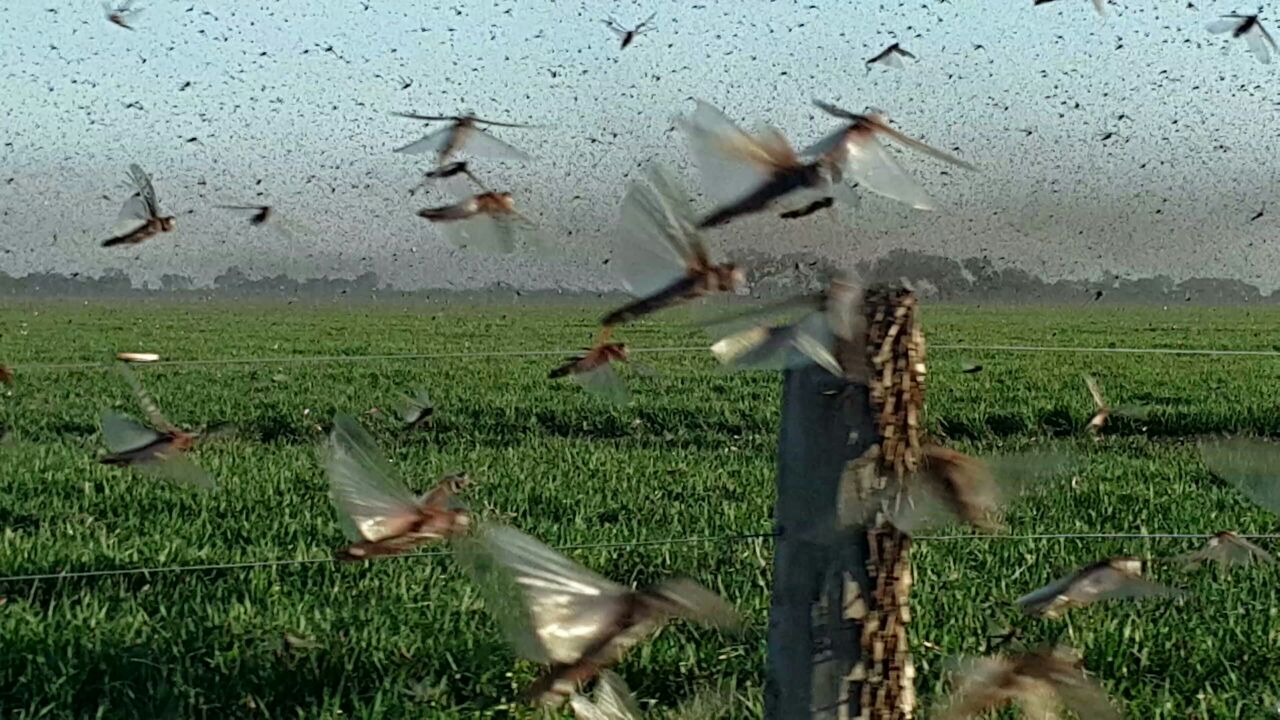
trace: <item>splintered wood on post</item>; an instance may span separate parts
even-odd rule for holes
[[[925,387],[925,343],[917,315],[917,299],[911,291],[899,288],[871,288],[864,297],[864,311],[867,324],[866,346],[870,372],[868,391],[879,442],[869,450],[862,464],[876,466],[876,472],[856,474],[864,482],[856,491],[865,500],[885,490],[886,479],[902,484],[923,467],[924,452],[921,434]],[[868,550],[867,566],[872,584],[872,599],[862,626],[860,662],[850,675],[848,693],[859,692],[859,717],[871,720],[909,720],[915,714],[915,672],[910,655],[906,627],[910,620],[909,598],[912,582],[910,555],[911,538],[880,512],[867,532]]]

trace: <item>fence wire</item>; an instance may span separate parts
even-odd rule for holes
[[[496,350],[461,352],[350,355],[328,355],[162,360],[139,364],[170,367],[293,364],[459,359],[508,358],[554,356],[569,356],[583,352],[583,347],[567,349],[533,350]],[[1252,349],[1204,349],[1013,345],[946,344],[930,344],[930,350],[977,352],[1170,355],[1236,357],[1280,357],[1280,350]],[[53,370],[87,370],[108,368],[117,360],[56,363],[20,363],[12,366],[14,370],[28,371]],[[628,348],[629,353],[705,353],[710,345]]]
[[[0,577],[0,584],[156,574],[207,572],[308,565],[359,564],[341,561],[328,556],[315,558],[292,558],[272,560],[77,571],[16,575]],[[1037,534],[984,535],[974,534],[939,535],[914,535],[913,541],[935,542],[968,541],[1120,540],[1198,539],[1206,540],[1214,536],[1208,533],[1042,533]],[[690,544],[732,543],[753,540],[774,540],[779,534],[770,532],[714,536],[697,536],[630,541],[611,541],[562,545],[554,548],[561,551],[604,549],[623,549]],[[452,556],[452,550],[436,550],[370,558],[361,562],[401,560]],[[1256,534],[1236,534],[1241,538],[1249,540],[1280,540],[1280,533]]]

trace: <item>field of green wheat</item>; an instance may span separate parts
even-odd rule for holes
[[[727,597],[747,618],[743,633],[731,636],[677,622],[631,653],[617,669],[654,715],[700,693],[729,688],[740,699],[730,717],[759,717],[772,556],[769,539],[662,542],[771,532],[781,375],[720,372],[706,348],[708,337],[676,316],[618,332],[634,348],[691,346],[702,350],[635,355],[654,375],[622,370],[636,397],[631,407],[609,406],[570,383],[545,379],[559,355],[511,356],[502,351],[572,350],[591,341],[599,309],[320,307],[265,305],[48,304],[0,309],[0,362],[16,368],[16,383],[0,392],[0,583],[0,717],[108,717],[420,718],[533,717],[513,701],[538,668],[515,658],[466,577],[444,553],[338,565],[327,560],[343,542],[317,450],[335,411],[358,415],[414,490],[424,490],[442,473],[465,470],[476,480],[466,498],[479,513],[508,522],[552,545],[613,544],[565,553],[610,578],[639,584],[686,573]],[[1008,509],[1008,534],[1274,532],[1278,520],[1208,473],[1195,453],[1194,438],[1215,433],[1280,433],[1280,357],[972,350],[958,345],[1278,349],[1280,312],[1233,309],[989,309],[924,307],[929,353],[928,429],[959,449],[982,453],[1048,440],[1077,452],[1082,464],[1071,478]],[[1099,604],[1056,622],[1021,620],[1012,599],[1078,565],[1119,553],[1162,558],[1199,547],[1194,539],[1026,539],[998,537],[917,542],[912,641],[924,705],[943,694],[948,658],[981,652],[994,628],[1016,623],[1033,640],[1059,636],[1084,653],[1087,666],[1132,718],[1275,718],[1280,696],[1280,571],[1273,567],[1185,570],[1154,563],[1152,577],[1190,591],[1185,599]],[[97,415],[104,406],[139,415],[127,385],[113,369],[58,365],[101,362],[118,351],[152,351],[170,360],[246,360],[242,363],[154,365],[136,371],[169,418],[185,428],[231,421],[238,434],[196,450],[195,460],[219,480],[217,492],[203,493],[103,465]],[[1145,420],[1117,419],[1099,443],[1083,432],[1092,409],[1081,374],[1096,375],[1112,402],[1150,405]],[[363,414],[419,387],[431,393],[437,412],[433,428],[407,435],[387,416]],[[236,564],[230,567],[14,580],[15,576]],[[296,362],[290,357],[404,355],[431,357]]]

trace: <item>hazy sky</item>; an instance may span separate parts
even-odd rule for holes
[[[915,154],[897,155],[947,209],[923,213],[873,194],[856,214],[786,223],[765,216],[738,221],[711,233],[715,250],[816,251],[847,262],[901,247],[958,257],[981,255],[1048,277],[1099,277],[1106,274],[1237,277],[1269,289],[1280,285],[1279,206],[1254,222],[1249,219],[1275,197],[1280,90],[1275,66],[1258,64],[1241,40],[1207,34],[1205,24],[1221,13],[1254,9],[1200,0],[1114,0],[1101,20],[1088,0],[1062,0],[1035,8],[1030,0],[917,0],[903,4],[864,0],[607,2],[362,0],[141,0],[134,33],[111,24],[92,0],[25,0],[0,5],[0,68],[4,143],[0,150],[0,271],[98,272],[118,266],[140,281],[178,272],[205,282],[234,263],[252,275],[350,276],[370,269],[397,286],[471,286],[493,282],[600,289],[617,286],[601,263],[610,253],[617,211],[628,177],[654,158],[680,170],[690,190],[702,182],[671,119],[704,98],[749,129],[770,122],[803,147],[837,125],[810,105],[816,97],[856,110],[883,108],[899,129],[978,164],[984,172],[969,174]],[[543,129],[496,129],[493,134],[535,156],[534,164],[476,162],[489,184],[512,191],[564,250],[546,260],[473,255],[449,246],[415,210],[447,199],[436,193],[407,196],[431,158],[391,152],[429,130],[390,111],[450,114],[471,110],[480,117],[540,124]],[[130,161],[152,173],[163,210],[179,215],[179,230],[133,248],[100,248],[126,195],[123,176]],[[288,243],[210,205],[251,200],[258,194],[316,231]],[[630,25],[656,11],[655,29],[621,53],[603,17]],[[903,70],[864,67],[864,61],[896,40],[920,59]]]

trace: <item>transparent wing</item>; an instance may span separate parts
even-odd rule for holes
[[[633,183],[628,189],[621,208],[619,225],[621,241],[614,255],[615,269],[621,277],[628,292],[639,297],[651,295],[667,287],[684,275],[688,268],[697,261],[687,239],[696,234],[687,199],[665,197],[659,192],[641,183]]]
[[[901,58],[895,53],[892,52],[874,62],[890,68],[900,69],[904,69],[905,66]]]
[[[1095,378],[1085,374],[1084,379],[1085,383],[1096,407],[1099,410],[1105,409],[1107,406],[1100,387]]]
[[[502,141],[480,129],[472,127],[466,129],[464,140],[461,150],[472,156],[506,160],[527,161],[533,160],[528,154]]]
[[[1253,27],[1242,36],[1251,51],[1259,62],[1263,64],[1270,64],[1271,60],[1271,50],[1266,37],[1260,25],[1255,23]]]
[[[806,158],[814,158],[822,156],[832,156],[841,152],[846,140],[847,128],[841,127],[825,136],[813,144],[803,149],[799,155]]]
[[[1210,539],[1205,547],[1199,550],[1175,557],[1173,561],[1191,565],[1197,565],[1207,560],[1227,565],[1247,564],[1256,561],[1272,564],[1276,563],[1274,556],[1256,545],[1232,533],[1222,533]]]
[[[596,686],[593,702],[575,694],[571,699],[571,706],[577,720],[640,720],[641,714],[639,707],[625,682],[612,671],[606,670],[600,673]]]
[[[1238,438],[1236,439],[1202,442],[1199,446],[1203,462],[1213,474],[1231,484],[1256,504],[1276,514],[1280,514],[1280,444],[1258,439]]]
[[[441,234],[452,244],[461,249],[493,254],[509,254],[514,252],[516,240],[511,224],[484,213],[480,213],[466,219],[435,223]]]
[[[335,416],[326,462],[330,486],[330,496],[341,517],[347,518],[343,523],[344,530],[352,541],[376,541],[404,533],[419,516],[418,500],[399,479],[372,439],[354,418],[345,414]]]
[[[154,430],[144,426],[129,417],[110,409],[103,409],[100,414],[100,420],[104,443],[111,453],[126,453],[151,444],[162,436]]]
[[[141,384],[135,372],[125,363],[117,366],[130,386],[144,413],[155,428],[163,432],[171,432],[178,429],[162,414],[154,400]]]
[[[441,153],[450,145],[456,128],[452,125],[432,132],[416,141],[395,149],[395,152],[410,154]]]
[[[586,390],[611,402],[621,405],[625,405],[631,402],[631,394],[611,363],[605,363],[587,372],[571,374],[571,378]]]
[[[514,213],[499,218],[498,221],[506,226],[506,230],[510,235],[512,245],[522,244],[528,248],[540,254],[545,254],[553,251],[557,248],[551,239],[537,224],[527,217],[518,213]]]
[[[130,181],[137,189],[143,201],[148,212],[152,216],[159,216],[160,212],[158,202],[151,178],[138,164],[131,164],[129,168]]]
[[[905,203],[917,209],[926,210],[936,209],[936,205],[921,185],[904,170],[875,136],[868,134],[849,139],[844,146],[845,161],[850,171],[865,189]]]
[[[936,159],[967,170],[977,171],[975,166],[950,154],[909,136],[893,128],[881,121],[875,121],[876,131],[892,139],[903,146],[923,153]]]
[[[406,396],[402,396],[401,403],[401,419],[404,423],[409,424],[414,423],[421,419],[423,415],[431,411],[432,407],[429,394],[424,390],[418,392],[412,397]]]
[[[1219,34],[1228,32],[1232,32],[1239,26],[1240,21],[1236,19],[1221,19],[1209,23],[1206,28],[1210,33]]]
[[[471,534],[459,544],[458,560],[477,584],[488,609],[499,623],[517,654],[536,663],[572,663],[615,622],[621,598],[629,592],[625,588],[575,563],[531,536],[506,526],[490,526]]]
[[[140,194],[135,192],[123,204],[115,222],[117,226],[124,226],[135,227],[147,221],[150,217],[146,202]]]
[[[145,473],[182,485],[188,485],[208,490],[216,489],[216,484],[212,476],[192,462],[182,454],[168,454],[157,460],[135,464],[133,467]]]
[[[761,144],[736,125],[718,109],[699,100],[693,115],[681,124],[687,135],[691,152],[702,176],[704,189],[719,203],[725,204],[734,202],[754,190],[771,175],[772,168],[768,152]]]
[[[985,658],[964,658],[952,660],[949,664],[953,665],[953,690],[945,702],[939,707],[933,720],[960,720],[975,717],[983,712],[1007,701],[1008,696],[1001,686],[1009,674],[1009,661],[1004,658],[989,657]]]

